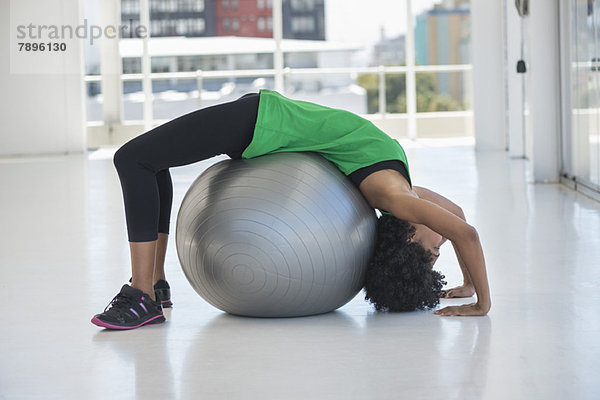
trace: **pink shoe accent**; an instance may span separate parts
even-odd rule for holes
[[[156,324],[165,322],[164,315],[158,315],[136,326],[119,326],[110,324],[102,321],[96,317],[92,318],[91,322],[96,325],[102,327],[109,329],[122,330],[135,329],[147,324]],[[160,318],[163,320],[156,320]]]

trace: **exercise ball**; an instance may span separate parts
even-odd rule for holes
[[[318,154],[309,152],[288,152],[262,156],[251,159],[225,160],[212,165],[194,181],[185,195],[178,213],[176,227],[176,244],[178,256],[186,277],[198,294],[213,306],[230,314],[258,317],[283,317],[304,316],[329,312],[349,302],[363,287],[366,267],[372,254],[376,232],[376,218],[374,210],[347,177],[333,164]]]

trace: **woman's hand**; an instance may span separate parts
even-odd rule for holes
[[[475,290],[473,284],[463,284],[463,285],[447,290],[442,291],[442,298],[461,298],[470,297],[475,294]]]
[[[434,314],[442,316],[483,316],[487,314],[490,308],[489,306],[484,306],[478,303],[469,304],[458,306],[449,306],[435,311]]]

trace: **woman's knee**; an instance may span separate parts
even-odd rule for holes
[[[133,155],[131,149],[130,151],[130,146],[126,143],[119,148],[115,153],[113,157],[113,163],[116,169],[120,169],[132,160]]]
[[[149,164],[144,158],[144,152],[140,150],[140,146],[137,146],[135,141],[130,141],[121,146],[115,153],[113,157],[113,163],[116,169],[120,170],[128,168],[143,166],[142,167],[152,170]]]

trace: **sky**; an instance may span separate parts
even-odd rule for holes
[[[325,0],[326,36],[327,40],[362,43],[371,43],[377,41],[380,37],[381,27],[383,27],[386,37],[395,37],[406,32],[406,0]],[[412,0],[413,15],[417,15],[426,9],[431,9],[433,5],[441,0]]]

